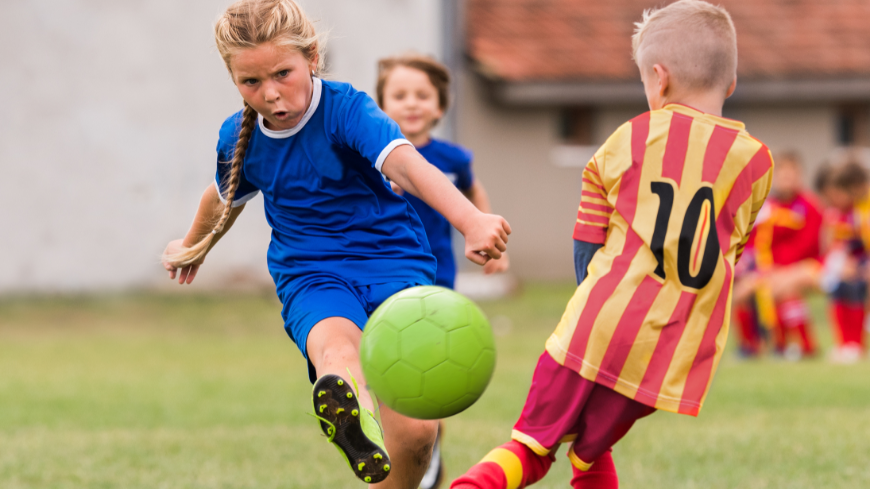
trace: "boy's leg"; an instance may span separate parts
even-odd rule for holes
[[[512,435],[514,440],[491,451],[487,456],[451,485],[451,489],[519,489],[539,481],[548,471],[553,461],[551,452],[571,430],[583,409],[585,403],[595,384],[582,378],[578,373],[559,364],[546,352],[540,358],[534,373],[531,387],[519,421],[515,425]]]
[[[568,457],[574,469],[572,484],[573,489],[615,489],[618,485],[618,479],[610,454],[611,449],[630,429],[637,420],[655,412],[654,408],[628,398],[610,389],[596,384],[573,431],[579,434],[568,451]]]
[[[830,303],[832,323],[834,327],[834,336],[838,347],[842,347],[846,344],[848,337],[848,333],[846,325],[849,320],[849,310],[847,304],[843,301],[836,299],[832,299]]]
[[[846,306],[848,310],[847,311],[848,319],[844,326],[846,339],[845,343],[863,347],[863,332],[865,316],[864,303],[851,303]]]
[[[572,465],[573,474],[571,482],[572,489],[618,489],[618,478],[615,466],[612,457],[612,451],[608,450],[602,455],[594,461],[592,465],[587,471],[583,471]]]
[[[392,463],[390,476],[384,481],[376,486],[380,489],[416,489],[426,468],[437,428],[437,422],[410,419],[384,408],[381,412],[384,425],[385,444]],[[362,332],[355,324],[346,318],[331,317],[317,323],[308,335],[307,344],[308,357],[315,368],[318,377],[331,374],[344,378],[348,377],[348,369],[361,387],[358,393],[358,399],[361,406],[374,412],[372,399],[365,387],[365,380],[359,363],[359,344]]]
[[[782,326],[787,338],[788,331],[797,334],[801,344],[801,350],[804,355],[811,355],[815,353],[815,345],[809,330],[809,325],[810,321],[808,308],[802,298],[784,300],[778,304],[777,311],[779,322]]]
[[[735,308],[736,315],[740,340],[740,353],[747,357],[755,357],[759,352],[759,347],[760,339],[758,333],[758,327],[755,318],[754,312],[748,307],[744,305],[740,305]]]
[[[540,456],[526,446],[516,441],[511,441],[493,450],[461,477],[455,480],[451,485],[451,489],[519,489],[535,483],[545,476],[554,460],[550,455]]]

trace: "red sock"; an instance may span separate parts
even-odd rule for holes
[[[744,353],[753,355],[758,353],[759,347],[759,341],[757,327],[753,312],[748,307],[737,307],[736,314],[739,327],[741,347]]]
[[[508,487],[520,489],[535,483],[544,477],[548,471],[553,461],[550,456],[540,456],[524,445],[514,440],[492,451],[480,462],[472,467],[466,474],[451,483],[450,489],[507,489]]]
[[[839,341],[839,346],[845,345],[849,339],[849,333],[847,325],[849,322],[849,308],[845,302],[837,301],[832,301],[832,310],[833,322],[835,326],[835,331]]]
[[[573,470],[573,476],[571,482],[572,489],[618,489],[618,479],[617,474],[610,450],[597,459],[587,471],[582,471],[572,466]]]
[[[865,317],[865,313],[863,304],[851,304],[847,306],[849,319],[845,326],[846,336],[844,343],[851,343],[859,345],[863,347],[863,330]]]
[[[806,322],[802,322],[795,326],[795,330],[797,331],[799,335],[801,340],[802,348],[804,354],[809,355],[814,354],[816,349],[815,344],[813,338],[810,333],[810,326]]]

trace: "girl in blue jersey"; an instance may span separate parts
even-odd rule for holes
[[[466,237],[466,256],[480,265],[502,256],[510,229],[503,218],[479,212],[440,171],[428,164],[402,135],[397,125],[385,115],[367,95],[344,83],[324,81],[316,76],[322,67],[321,44],[310,21],[293,0],[243,0],[230,6],[214,26],[217,47],[244,102],[244,109],[226,120],[220,130],[216,179],[203,193],[192,227],[184,238],[169,243],[163,257],[164,266],[179,283],[191,283],[208,252],[229,229],[250,198],[262,191],[267,219],[273,230],[267,261],[283,306],[284,328],[308,360],[315,413],[328,440],[336,445],[359,479],[387,488],[415,488],[425,471],[437,427],[435,422],[409,419],[382,407],[383,433],[372,415],[372,400],[365,389],[351,390],[346,372],[364,383],[358,353],[361,331],[369,315],[386,298],[404,288],[433,283],[436,265],[417,214],[407,202],[389,189],[385,176],[438,210]]]
[[[449,142],[433,138],[431,132],[448,109],[450,76],[448,69],[430,57],[411,54],[383,59],[379,63],[379,73],[377,83],[377,102],[386,114],[398,124],[403,134],[426,160],[446,175],[465,196],[482,212],[489,213],[491,208],[486,190],[472,172],[472,153],[467,149]],[[437,260],[435,284],[454,289],[456,269],[451,236],[451,224],[444,216],[420,199],[405,192],[393,182],[393,190],[404,195],[421,219],[433,254]],[[442,422],[429,467],[420,484],[420,489],[433,489],[439,487],[444,475],[441,445]],[[506,271],[508,267],[508,259],[506,251],[500,259],[488,261],[484,266],[484,272],[488,274]]]

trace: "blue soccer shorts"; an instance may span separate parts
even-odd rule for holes
[[[343,317],[353,322],[362,331],[369,317],[379,305],[395,293],[420,284],[401,282],[355,286],[337,276],[326,274],[309,274],[280,282],[278,289],[278,295],[283,305],[282,314],[286,333],[295,343],[308,362],[309,380],[314,383],[317,377],[316,371],[307,354],[307,339],[312,328],[322,320],[332,317]]]

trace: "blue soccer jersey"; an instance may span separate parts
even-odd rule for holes
[[[456,274],[456,263],[452,249],[451,234],[451,225],[444,217],[421,200],[409,194],[405,194],[408,201],[415,209],[423,223],[432,253],[437,258],[436,284],[444,287],[453,288]],[[432,139],[427,145],[417,148],[421,155],[440,170],[462,191],[466,191],[471,188],[474,180],[471,167],[472,157],[471,152],[460,146],[436,139]]]
[[[407,201],[392,192],[380,172],[385,159],[394,148],[407,143],[397,125],[381,111],[370,97],[345,83],[325,81],[315,78],[312,102],[298,125],[292,129],[275,131],[266,128],[261,116],[249,142],[234,206],[247,202],[259,192],[263,192],[266,218],[273,231],[268,253],[268,265],[279,292],[296,278],[311,274],[334,276],[353,286],[402,282],[417,284],[433,284],[436,265],[419,218]],[[241,111],[225,121],[220,132],[216,181],[219,190],[224,189],[242,118]]]

